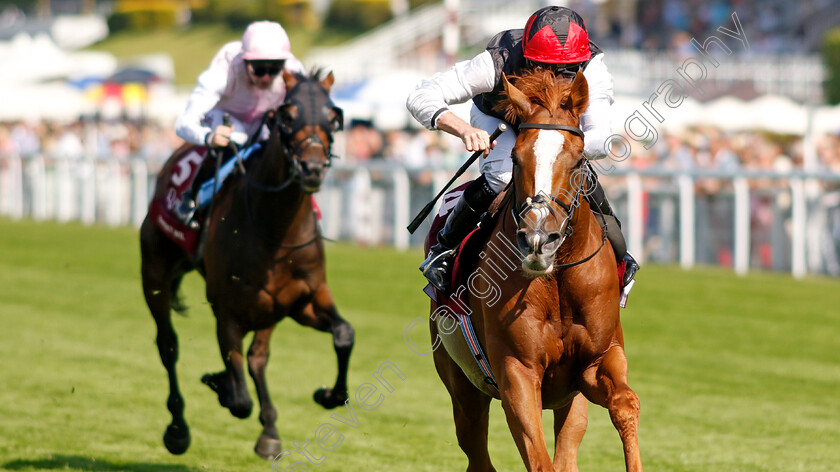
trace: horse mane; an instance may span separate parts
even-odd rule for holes
[[[539,105],[552,112],[565,106],[572,91],[573,79],[558,78],[549,70],[536,69],[508,77],[509,81],[519,90],[527,96],[531,102]],[[502,90],[501,94],[502,100],[494,109],[505,112],[505,121],[514,122],[518,117],[506,91]]]

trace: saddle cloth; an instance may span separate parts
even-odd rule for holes
[[[159,185],[166,185],[166,191],[153,199],[150,206],[149,217],[156,226],[174,242],[193,256],[197,250],[200,230],[191,228],[180,221],[175,212],[175,208],[180,204],[181,196],[190,186],[201,165],[207,152],[208,148],[204,147],[185,146],[174,153],[168,180],[159,181]],[[162,172],[166,171],[168,166]]]

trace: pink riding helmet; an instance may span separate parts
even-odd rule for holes
[[[284,60],[292,57],[289,38],[281,25],[275,22],[265,21],[260,21],[250,24],[243,35],[242,44],[242,57],[246,60]]]

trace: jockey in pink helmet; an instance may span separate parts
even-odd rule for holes
[[[428,129],[444,131],[462,139],[467,151],[485,151],[479,167],[483,174],[466,188],[438,236],[438,241],[420,268],[431,283],[444,292],[448,290],[453,251],[476,225],[495,197],[512,179],[512,161],[510,157],[517,135],[516,126],[508,126],[508,130],[491,143],[489,132],[505,121],[504,112],[493,109],[500,102],[503,89],[502,73],[508,77],[539,68],[551,70],[556,74],[570,77],[583,72],[589,86],[589,106],[580,118],[580,126],[584,133],[584,157],[591,160],[606,157],[607,140],[612,134],[610,127],[610,107],[613,101],[613,79],[603,60],[604,54],[590,39],[583,19],[574,11],[565,7],[551,6],[540,9],[529,18],[524,29],[503,31],[491,39],[485,51],[470,60],[458,63],[451,69],[420,82],[407,99],[407,107],[414,117]],[[639,265],[626,250],[626,245],[618,222],[601,187],[598,183],[592,194],[587,197],[592,209],[606,215],[609,227],[608,234],[618,259],[625,262],[624,286],[629,286]],[[473,104],[469,124],[448,109],[449,104],[464,102],[472,98]]]
[[[231,42],[222,47],[212,60],[210,67],[199,76],[197,85],[191,94],[186,108],[177,119],[175,126],[177,135],[189,143],[214,147],[226,147],[232,141],[239,145],[245,144],[249,138],[260,132],[261,120],[266,111],[276,108],[285,100],[286,88],[281,71],[303,72],[303,64],[291,53],[289,38],[281,25],[275,22],[259,21],[248,25],[241,41]],[[176,210],[185,223],[189,223],[195,211],[194,189],[189,189]],[[231,126],[225,126],[222,118],[225,113],[231,117]]]

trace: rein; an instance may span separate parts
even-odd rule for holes
[[[287,245],[272,239],[261,231],[251,206],[249,188],[253,188],[259,191],[271,193],[279,193],[290,187],[293,182],[298,181],[302,173],[301,165],[307,163],[299,158],[308,147],[314,145],[320,146],[326,151],[328,158],[325,167],[330,167],[333,158],[338,157],[331,152],[331,147],[324,143],[320,137],[315,132],[296,142],[292,138],[306,126],[313,124],[325,131],[332,145],[332,129],[329,122],[319,119],[318,109],[314,92],[310,94],[311,107],[303,107],[300,101],[295,98],[296,92],[304,82],[299,82],[293,89],[289,91],[289,95],[282,106],[297,105],[301,113],[290,127],[276,123],[276,112],[270,110],[263,118],[263,125],[268,125],[276,128],[280,135],[279,140],[282,147],[284,159],[288,172],[285,180],[278,185],[265,185],[256,181],[251,174],[247,172],[238,153],[239,167],[246,180],[245,199],[245,211],[252,226],[257,228],[257,233],[266,243],[277,248],[293,250],[305,247],[315,242],[321,237],[316,216],[313,211],[315,234],[310,240],[303,243],[291,245]],[[333,106],[337,113],[343,117],[341,110]],[[332,106],[332,102],[327,95],[327,103]],[[307,113],[307,120],[302,119],[305,112]]]
[[[578,179],[577,188],[570,204],[563,202],[556,194],[549,197],[551,202],[555,203],[565,210],[567,215],[564,220],[565,229],[564,240],[573,235],[573,229],[570,223],[576,211],[580,204],[578,203],[584,189],[584,176],[582,172]],[[544,194],[526,198],[524,204],[518,212],[515,203],[515,195],[511,202],[512,206],[511,211],[514,221],[518,226],[521,221],[520,215],[529,210],[545,208],[551,215],[556,217],[556,211],[546,199]],[[518,125],[518,129],[539,129],[565,131],[572,133],[584,138],[584,133],[579,127],[557,124],[549,124],[530,122],[525,122]],[[592,253],[584,258],[574,262],[555,265],[555,269],[572,267],[587,262],[600,252],[607,240],[607,226],[602,214],[601,222],[602,241],[598,248]],[[580,170],[583,159],[574,167]],[[514,189],[516,193],[515,179],[512,179]]]

